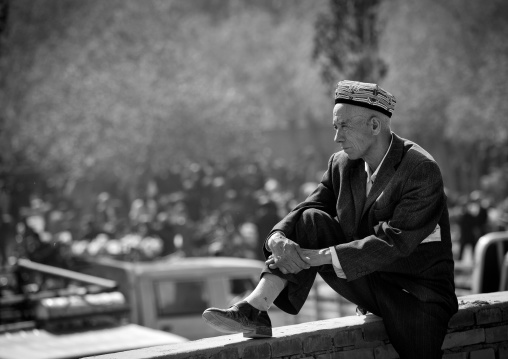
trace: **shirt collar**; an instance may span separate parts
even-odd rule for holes
[[[391,135],[391,139],[390,144],[384,156],[374,172],[372,174],[369,166],[366,161],[365,164],[365,170],[367,174],[367,181],[372,183],[374,182],[381,167],[387,155],[391,148],[393,141],[393,135]]]

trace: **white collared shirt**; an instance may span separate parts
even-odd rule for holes
[[[371,173],[371,170],[366,161],[365,164],[365,171],[367,174],[366,193],[367,197],[369,193],[371,188],[384,161],[387,155],[391,148],[391,146],[393,142],[393,136],[392,134],[390,144],[384,156],[374,172],[375,173]]]
[[[367,174],[366,191],[366,197],[369,193],[380,169],[387,155],[391,148],[393,141],[393,135],[391,135],[391,139],[390,144],[384,156],[374,172],[375,173],[371,173],[371,170],[366,161],[365,164],[365,170]],[[334,270],[338,277],[345,279],[347,279],[343,271],[341,266],[334,246],[329,247],[332,258],[332,262]]]

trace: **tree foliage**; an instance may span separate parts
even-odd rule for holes
[[[423,1],[388,1],[384,10],[388,19],[381,48],[383,56],[391,68],[385,82],[399,95],[398,112],[404,120],[404,131],[412,135],[425,133],[443,139],[473,143],[480,141],[502,142],[508,139],[508,127],[503,115],[508,108],[505,99],[507,92],[505,84],[508,74],[508,44],[505,40],[508,30],[508,4],[501,0],[482,2],[472,0],[443,2],[431,0]]]
[[[386,71],[386,65],[380,57],[378,50],[378,40],[380,32],[378,18],[378,8],[381,0],[329,0],[329,6],[324,12],[320,13],[315,23],[314,48],[313,57],[320,63],[322,76],[325,83],[332,85],[339,79],[344,78],[368,82],[378,82],[384,75]]]
[[[505,115],[508,109],[505,99],[508,94],[505,83],[508,78],[508,43],[505,38],[508,33],[508,2],[497,0],[486,2],[453,0],[444,2],[434,0],[418,1],[397,1],[384,1],[379,17],[386,19],[383,36],[380,42],[381,55],[389,66],[389,70],[383,82],[398,98],[397,108],[392,122],[397,131],[427,147],[442,165],[447,185],[454,189],[468,191],[480,188],[482,176],[494,170],[508,161],[508,127]]]
[[[0,53],[0,147],[4,171],[26,168],[40,172],[61,188],[68,182],[106,180],[125,187],[133,187],[145,177],[164,172],[172,163],[184,161],[219,160],[232,156],[248,156],[259,150],[263,130],[271,127],[294,128],[311,119],[328,119],[330,110],[329,94],[336,80],[344,78],[379,82],[398,97],[397,108],[392,122],[395,130],[427,147],[440,161],[447,177],[465,177],[476,183],[492,164],[477,154],[496,150],[501,161],[508,141],[506,82],[508,75],[508,21],[508,3],[498,0],[480,3],[476,1],[329,0],[309,1],[279,0],[196,0],[190,1],[80,0],[0,0],[0,27],[2,31]],[[5,15],[6,4],[10,4],[6,26],[2,28]]]
[[[246,155],[258,150],[260,131],[267,126],[285,126],[302,120],[306,113],[321,117],[323,94],[316,67],[311,64],[312,30],[311,21],[301,21],[313,17],[317,5],[287,1],[263,1],[253,4],[248,1],[143,1],[53,0],[37,1],[19,0],[12,4],[5,55],[1,59],[1,70],[9,69],[1,95],[7,100],[1,110],[6,122],[4,129],[13,154],[43,172],[61,187],[67,182],[97,178],[113,180],[121,186],[131,186],[144,177],[162,172],[175,162],[188,160],[199,161]],[[12,154],[11,165],[19,163]]]

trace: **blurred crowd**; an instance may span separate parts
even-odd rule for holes
[[[4,219],[1,229],[0,266],[21,256],[42,263],[68,268],[72,267],[72,261],[76,258],[104,256],[131,261],[145,261],[168,256],[231,256],[247,258],[264,259],[262,252],[262,243],[271,229],[289,209],[305,198],[316,185],[321,176],[313,164],[304,165],[281,161],[233,161],[215,165],[192,163],[175,167],[162,178],[148,179],[134,199],[126,199],[125,195],[112,191],[96,193],[86,206],[84,200],[31,194],[28,206],[21,207],[17,216],[10,215],[4,207]],[[7,196],[8,192],[4,190],[2,195]]]
[[[47,264],[70,268],[75,258],[104,256],[131,261],[144,261],[171,256],[231,256],[264,260],[261,247],[270,230],[290,209],[307,197],[317,184],[322,174],[311,157],[296,164],[285,161],[232,161],[219,164],[203,164],[191,163],[175,167],[162,178],[148,179],[138,194],[130,199],[123,193],[103,192],[93,193],[87,205],[83,199],[31,193],[27,206],[21,206],[15,215],[9,212],[9,189],[0,185],[0,198],[2,218],[0,229],[0,265],[5,265],[20,257]],[[448,194],[454,251],[457,260],[462,260],[467,246],[472,249],[482,235],[492,231],[508,230],[508,199],[495,200],[477,190],[467,195]]]
[[[474,258],[465,258],[465,250],[469,249],[470,256],[474,255],[474,248],[479,239],[484,235],[491,232],[504,231],[508,231],[508,198],[500,200],[498,200],[479,190],[476,190],[466,195],[448,194],[449,207],[452,238],[454,245],[454,254],[456,260],[466,260],[470,261]]]

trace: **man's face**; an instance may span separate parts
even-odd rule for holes
[[[369,124],[368,118],[354,107],[346,104],[335,104],[333,111],[333,126],[336,132],[334,141],[339,144],[350,159],[355,160],[360,158],[364,158],[368,155],[373,143],[374,138],[371,127]]]

